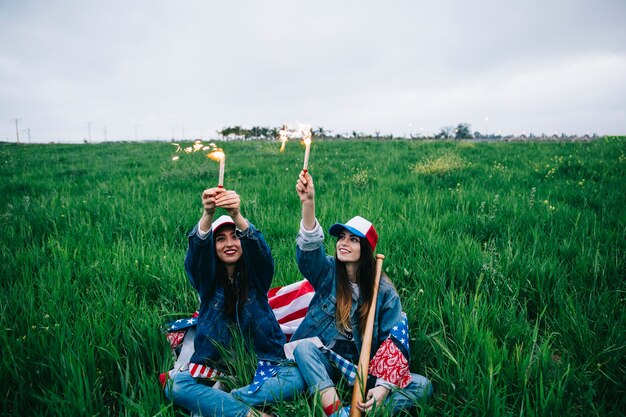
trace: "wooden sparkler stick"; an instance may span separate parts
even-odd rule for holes
[[[369,309],[366,323],[362,338],[362,346],[354,386],[351,404],[350,417],[362,417],[362,411],[357,408],[357,403],[363,401],[365,388],[366,389],[370,358],[374,321],[376,310],[376,306],[378,291],[382,270],[382,266],[385,256],[381,254],[376,254],[376,269],[373,293]]]

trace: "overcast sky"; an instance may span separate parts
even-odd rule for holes
[[[586,134],[626,134],[626,0],[430,1],[321,0],[306,2],[279,0],[249,1],[152,0],[96,1],[74,0],[0,0],[0,141],[16,141],[15,118],[18,122],[21,141],[28,142],[28,129],[33,141],[83,141],[91,133],[92,141],[131,139],[210,138],[222,127],[236,125],[244,127],[307,123],[341,133],[355,131],[386,134],[436,134],[443,126],[470,123],[472,131],[509,134]]]

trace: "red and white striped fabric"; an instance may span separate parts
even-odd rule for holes
[[[223,375],[222,373],[213,368],[204,365],[193,363],[189,363],[189,371],[192,377],[197,378],[203,378],[212,379],[217,378]]]
[[[315,293],[311,284],[305,279],[286,286],[271,288],[268,293],[269,304],[273,311],[280,326],[288,341],[303,320],[308,310],[309,304]]]

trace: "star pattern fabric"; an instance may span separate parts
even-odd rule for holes
[[[166,324],[166,329],[165,327],[166,332],[175,332],[183,330],[196,325],[197,321],[197,317],[191,317],[189,318],[179,319],[172,322]]]
[[[252,394],[258,390],[265,381],[272,377],[276,375],[277,371],[275,365],[268,361],[259,361],[253,380],[252,384],[249,385],[248,394]]]
[[[402,312],[402,320],[392,327],[390,332],[390,336],[394,337],[401,345],[406,351],[407,356],[411,355],[410,354],[409,340],[408,321],[406,314]]]

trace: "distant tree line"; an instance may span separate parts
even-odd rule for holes
[[[408,138],[406,136],[387,134],[383,134],[379,131],[375,131],[374,134],[368,134],[354,130],[344,133],[337,133],[323,127],[319,126],[312,128],[313,136],[317,138],[348,139],[378,139],[383,140],[402,139],[425,139],[429,138],[440,139],[453,139],[457,140],[468,139],[487,139],[494,140],[503,139],[507,140],[520,139],[593,139],[599,137],[595,134],[591,135],[587,134],[581,137],[577,136],[569,136],[564,134],[548,136],[544,134],[538,135],[531,134],[518,136],[509,135],[505,136],[493,133],[488,135],[477,131],[471,132],[471,124],[462,122],[455,125],[450,125],[441,127],[439,132],[430,137],[420,134],[410,133]],[[223,140],[272,140],[277,138],[281,127],[276,127],[254,126],[250,128],[244,128],[237,125],[233,126],[225,127],[217,132]]]

